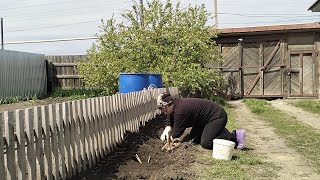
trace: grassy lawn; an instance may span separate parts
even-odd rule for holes
[[[271,126],[275,128],[275,133],[276,133],[286,139],[286,144],[290,147],[296,150],[309,161],[310,161],[317,170],[318,173],[320,173],[320,140],[319,142],[320,136],[320,132],[310,126],[307,125],[298,121],[293,117],[288,116],[280,111],[270,106],[267,101],[263,100],[251,99],[245,99],[244,102],[248,107],[262,119],[268,122]]]
[[[277,171],[277,167],[270,163],[262,161],[262,157],[253,150],[248,150],[242,151],[238,150],[234,150],[234,158],[230,161],[216,160],[211,157],[212,151],[209,153],[206,151],[200,155],[198,154],[196,155],[199,162],[203,162],[203,164],[198,165],[201,172],[201,179],[215,179],[228,180],[228,179],[232,180],[237,179],[241,180],[252,179],[264,179],[272,177],[276,177],[275,171]],[[227,129],[231,131],[237,128],[237,125],[235,121],[235,115],[230,107],[224,106],[228,114],[228,120]],[[198,150],[196,151],[201,152],[201,146],[197,146]],[[248,143],[250,147],[250,142],[248,142]]]
[[[318,100],[300,100],[300,101],[292,103],[295,106],[301,108],[306,111],[308,111],[314,113],[320,114],[320,101]]]

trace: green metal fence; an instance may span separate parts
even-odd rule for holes
[[[11,97],[18,96],[24,98],[29,96],[44,97],[47,93],[47,82],[46,61],[45,55],[14,51],[6,50],[0,50],[0,98]]]

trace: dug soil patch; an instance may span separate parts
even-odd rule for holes
[[[74,179],[92,180],[90,179],[119,179],[123,180],[128,179],[128,180],[135,179],[147,179],[151,180],[164,179],[180,180],[191,179],[199,179],[197,174],[194,170],[190,169],[191,165],[196,161],[194,154],[197,152],[196,148],[192,148],[192,144],[188,142],[183,143],[182,146],[172,152],[165,152],[161,151],[161,147],[165,144],[159,138],[165,125],[165,119],[161,117],[157,117],[157,118],[150,120],[145,126],[141,127],[139,133],[127,133],[123,141],[116,149],[101,160],[93,167],[82,173]],[[142,160],[142,164],[136,159],[135,154]]]

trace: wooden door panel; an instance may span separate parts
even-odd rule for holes
[[[291,97],[292,96],[306,96],[311,97],[316,96],[314,90],[314,83],[316,83],[314,78],[315,74],[315,68],[314,57],[317,57],[316,56],[315,52],[305,51],[297,51],[295,52],[291,52],[290,55],[290,77],[289,75],[290,81],[289,79],[290,84],[289,88]]]
[[[243,56],[242,63],[243,69],[242,67],[243,73],[243,78],[244,92],[248,92],[251,88],[252,84],[259,73],[260,62],[259,59],[259,53],[260,43],[244,43],[243,46]],[[260,86],[254,86],[252,90],[251,91],[250,95],[259,95],[260,91]]]
[[[300,95],[300,81],[299,72],[291,72],[290,75],[290,94],[293,96]],[[290,57],[290,68],[293,69],[300,69],[300,58],[299,54],[291,54]]]
[[[303,63],[302,61],[303,67],[303,76],[302,80],[303,84],[303,93],[304,95],[308,95],[312,96],[313,94],[313,86],[314,82],[313,77],[313,63],[312,54],[304,54],[303,57]]]
[[[222,55],[223,63],[222,67],[226,68],[227,67],[234,67],[238,66],[238,61],[239,53],[237,44],[227,44],[223,46],[221,52],[222,50]]]
[[[221,49],[221,53],[223,60],[222,67],[223,75],[224,79],[227,84],[226,93],[230,96],[240,96],[241,86],[240,88],[239,63],[239,51],[238,44],[224,44],[222,48]]]
[[[279,51],[280,45],[280,41],[272,41],[270,42],[262,42],[255,45],[255,49],[252,48],[252,42],[250,48],[248,48],[251,52],[246,53],[244,48],[244,54],[243,59],[244,65],[243,67],[245,80],[244,85],[245,96],[257,96],[274,95],[278,95],[276,96],[282,95],[282,91],[281,58],[281,52]],[[247,54],[247,56],[244,55]]]
[[[278,50],[274,55],[272,59],[269,64],[269,65],[266,66],[263,76],[263,95],[280,95],[282,94],[282,90],[281,67],[281,52]],[[270,42],[265,51],[266,54],[264,54],[265,58],[268,58],[268,54],[269,56],[276,47],[277,43],[278,42]]]

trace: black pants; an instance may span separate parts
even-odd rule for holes
[[[235,133],[230,133],[225,127],[227,123],[227,115],[225,111],[223,111],[220,117],[220,118],[213,120],[209,122],[203,127],[199,127],[193,126],[190,133],[189,138],[194,140],[193,141],[193,142],[198,144],[200,143],[203,148],[208,149],[212,149],[213,145],[213,139],[223,139],[231,141],[237,143],[236,140]]]

